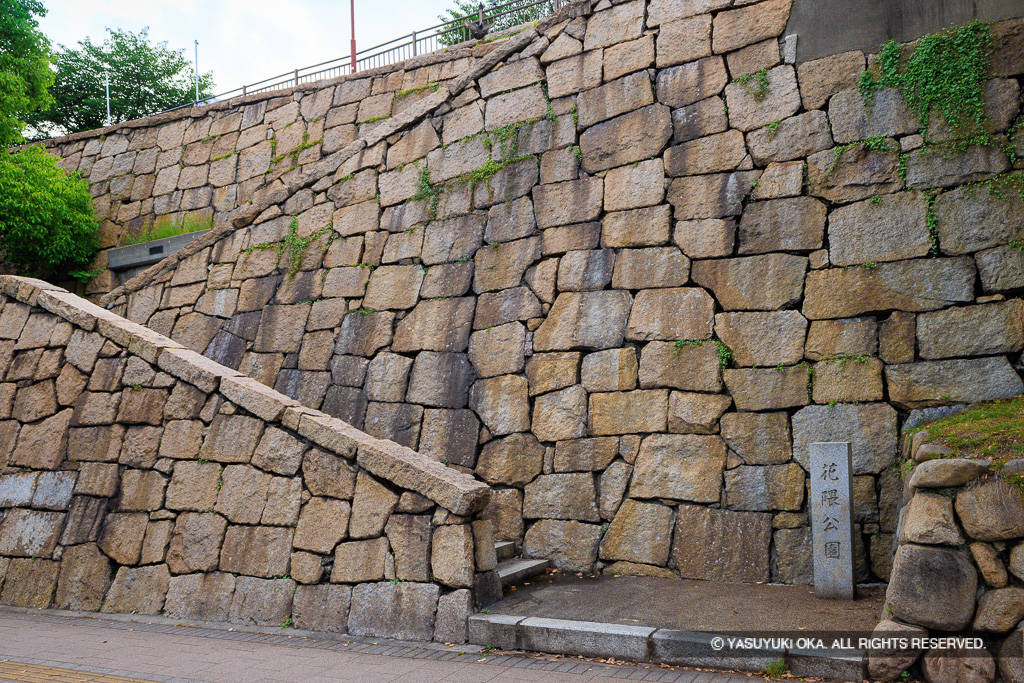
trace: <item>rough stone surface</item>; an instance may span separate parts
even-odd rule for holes
[[[769,547],[772,537],[771,516],[767,514],[718,510],[682,504],[678,509],[672,552],[672,559],[683,577],[691,579],[742,582],[766,581],[770,577]]]
[[[549,558],[555,567],[564,571],[577,572],[591,572],[597,557],[598,546],[601,539],[601,529],[596,525],[580,523],[575,521],[541,520],[532,526],[526,533],[523,548],[524,557]]]
[[[958,631],[967,627],[971,622],[974,612],[974,599],[977,582],[976,571],[968,559],[949,550],[908,545],[904,545],[897,551],[893,569],[893,577],[886,594],[886,600],[891,614],[898,619],[929,628],[947,631]]]

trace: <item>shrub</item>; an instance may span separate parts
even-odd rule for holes
[[[84,267],[98,252],[98,220],[93,212],[92,200],[87,183],[76,174],[68,174],[57,164],[57,160],[41,148],[34,147],[8,154],[0,153],[0,249],[2,261],[16,268],[20,274],[35,276],[52,276],[68,269]]]

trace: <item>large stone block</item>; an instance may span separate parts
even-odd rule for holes
[[[723,371],[723,379],[739,410],[746,411],[777,410],[807,405],[810,401],[809,392],[810,377],[806,368],[799,365],[773,369],[727,369]]]
[[[50,607],[59,578],[61,563],[42,559],[15,558],[11,560],[7,569],[2,593],[0,593],[0,603],[15,607],[42,609]]]
[[[803,358],[808,322],[799,312],[792,311],[776,312],[748,312],[722,313],[715,316],[715,333],[733,354],[733,360],[740,366],[771,366],[796,364]]]
[[[339,541],[346,537],[351,509],[349,503],[330,498],[313,498],[305,504],[299,517],[292,543],[295,548],[323,554],[330,554]]]
[[[377,538],[372,540],[343,542],[335,548],[334,559],[334,565],[330,579],[332,583],[362,583],[383,580],[385,573],[385,563],[388,556],[388,538]]]
[[[735,129],[727,132],[696,139],[668,149],[665,154],[665,166],[669,176],[682,176],[732,171],[739,167],[747,155],[743,134]]]
[[[439,299],[421,301],[406,318],[402,319],[396,326],[392,350],[400,353],[423,350],[438,351],[463,352],[467,349],[475,305],[472,297]]]
[[[607,83],[600,87],[584,91],[578,98],[578,127],[585,128],[647,105],[653,104],[654,98],[650,80],[645,72],[639,72]]]
[[[584,41],[584,49],[589,50],[606,47],[640,37],[643,27],[643,21],[645,13],[645,3],[634,1],[619,5],[610,9],[594,13],[588,20],[586,35]]]
[[[290,618],[292,605],[293,593],[296,589],[296,583],[290,579],[277,578],[272,580],[241,576],[236,579],[229,615],[229,620],[234,623],[264,626],[280,626]]]
[[[628,499],[623,502],[609,528],[600,546],[600,557],[604,560],[615,560],[662,566],[668,561],[670,548],[674,515],[672,508],[656,503],[647,503]]]
[[[382,582],[384,583],[366,583],[353,588],[348,625],[348,633],[361,636],[387,637],[408,640],[430,641],[433,635],[440,588],[435,584]]]
[[[396,578],[405,581],[428,581],[430,574],[431,518],[426,515],[395,515],[389,517],[385,531],[395,558],[395,566]]]
[[[789,18],[792,0],[766,0],[749,6],[723,12],[717,14],[714,23],[713,46],[715,53],[725,53],[770,38],[778,37],[783,31]]]
[[[616,291],[562,293],[558,296],[545,321],[535,333],[534,348],[539,351],[566,350],[579,347],[596,349],[615,348],[621,346],[625,333],[626,321],[633,300],[628,292]]]
[[[591,127],[580,136],[580,148],[583,160],[582,167],[589,174],[651,158],[659,155],[673,134],[670,109],[662,104],[653,104]]]
[[[876,358],[840,358],[821,362],[815,365],[812,397],[815,403],[833,404],[837,402],[844,403],[853,403],[871,401],[880,401],[884,399],[884,390],[882,378],[883,362]]]
[[[126,614],[159,615],[163,608],[170,581],[170,574],[166,565],[156,565],[136,568],[120,567],[100,611],[105,613]]]
[[[526,557],[550,559],[556,568],[566,571],[577,572],[591,572],[597,559],[598,546],[601,536],[601,530],[599,526],[572,521],[542,520],[532,526],[526,534],[522,552]]]
[[[171,577],[163,612],[170,618],[187,620],[224,622],[229,620],[232,601],[235,589],[236,579],[230,574],[216,572],[203,574],[191,574]]]
[[[885,366],[886,377],[891,401],[899,407],[909,410],[958,403],[968,403],[1012,397],[1024,393],[1024,383],[1010,365],[1005,356],[998,356],[989,358],[937,361]]]
[[[728,173],[692,176],[674,179],[668,188],[667,199],[675,207],[675,219],[680,220],[709,219],[740,215],[743,211],[743,202],[750,194],[762,171],[738,171],[733,173]]]
[[[909,623],[944,631],[961,631],[970,624],[974,613],[977,572],[970,560],[955,552],[943,549],[904,545],[897,551],[890,583],[886,593],[886,602],[889,613],[894,617]]]
[[[637,457],[629,494],[636,498],[662,498],[692,502],[713,503],[719,501],[726,458],[725,443],[717,436],[655,434],[644,439]]]
[[[792,458],[789,416],[783,412],[774,413],[727,413],[721,417],[721,434],[729,448],[737,454],[748,465],[777,465],[785,463]]]
[[[220,489],[215,510],[233,523],[242,524],[258,524],[264,512],[271,476],[255,468],[245,465],[231,465],[221,472]]]
[[[430,551],[430,561],[431,573],[435,580],[447,586],[458,588],[472,588],[475,563],[474,545],[472,527],[467,524],[441,526],[435,529],[432,536]]]
[[[678,507],[672,554],[672,560],[683,578],[731,582],[754,582],[767,581],[770,576],[770,559],[769,548],[772,537],[771,515],[762,513],[735,512],[688,505]]]
[[[480,417],[482,421],[494,435],[504,435],[528,430],[530,425],[530,409],[528,397],[528,381],[524,377],[512,375],[504,375],[476,381],[470,389],[469,405]]]
[[[769,201],[752,203],[747,206],[739,225],[739,254],[756,254],[777,251],[813,250],[822,247],[827,209],[824,204],[808,196]]]
[[[431,406],[451,408],[461,408],[466,405],[468,388],[476,376],[469,358],[463,353],[442,353],[427,351],[419,354],[412,368],[406,401]]]
[[[523,516],[527,518],[564,519],[598,522],[600,517],[596,503],[596,491],[593,475],[588,473],[558,474],[542,475],[525,487],[523,510]]]
[[[576,472],[603,471],[618,454],[619,447],[618,439],[611,437],[598,437],[560,441],[556,444],[553,465],[555,472]]]
[[[776,551],[773,566],[773,580],[784,584],[807,585],[813,584],[814,577],[813,566],[812,538],[809,527],[804,527],[793,529],[780,529],[774,533],[774,538]]]
[[[729,80],[724,61],[720,56],[706,58],[661,70],[656,81],[658,101],[674,109],[685,107],[714,97],[722,92]],[[724,104],[719,101],[720,106],[724,115]]]
[[[910,259],[927,255],[932,248],[926,217],[928,206],[926,198],[915,193],[900,193],[854,204],[834,210],[829,218],[830,263],[835,266],[844,266]]]
[[[478,417],[470,410],[425,409],[424,414],[418,452],[442,462],[449,462],[471,468],[476,464],[477,456],[476,449],[480,425]]]
[[[732,398],[726,395],[676,392],[672,392],[669,400],[668,423],[668,431],[675,433],[711,434],[717,432],[719,419],[732,404]]]
[[[524,486],[538,476],[543,468],[544,448],[533,434],[514,434],[505,438],[492,440],[483,447],[477,463],[476,474],[490,484],[501,484],[519,486]]]
[[[844,318],[882,310],[897,310],[915,312],[937,310],[951,305],[973,301],[976,272],[973,260],[969,258],[950,258],[946,259],[922,259],[880,264],[874,268],[836,268],[809,272],[807,278],[803,314],[810,319]]]
[[[660,204],[664,196],[664,185],[665,171],[661,159],[654,159],[610,170],[605,179],[605,191],[604,204],[606,211],[619,211]]]
[[[229,526],[225,534],[219,565],[220,571],[267,578],[287,575],[291,551],[291,530],[285,527],[262,527]]]
[[[882,88],[875,93],[872,106],[868,108],[859,90],[854,89],[842,91],[831,98],[829,104],[829,116],[835,142],[841,144],[865,140],[869,138],[899,136],[918,132],[919,125],[903,98],[896,90],[889,88]]]
[[[348,354],[359,356],[371,357],[380,349],[392,342],[392,329],[395,317],[394,312],[363,312],[355,311],[344,316],[334,349],[336,354]]]
[[[804,278],[808,265],[807,258],[788,254],[769,254],[753,257],[697,261],[692,265],[691,276],[695,282],[712,290],[725,310],[777,310],[793,306],[800,300],[804,290]]]
[[[167,554],[168,567],[176,574],[184,574],[194,572],[211,572],[217,568],[227,523],[223,518],[216,514],[200,513],[184,513],[177,518]]]
[[[400,497],[395,493],[365,472],[360,472],[357,476],[348,534],[352,538],[356,539],[380,536],[383,532],[387,520],[398,504]],[[340,509],[335,508],[336,512],[340,515]]]
[[[686,285],[689,279],[690,260],[674,247],[623,250],[616,259],[612,280],[612,288],[636,290],[652,287],[680,287]]]
[[[792,417],[794,460],[809,471],[810,465],[809,447],[811,443],[848,441],[852,444],[853,464],[853,473],[859,475],[879,473],[891,466],[897,455],[897,412],[890,406],[883,403],[860,405],[810,406],[799,411]]]
[[[537,226],[543,229],[564,225],[580,223],[596,219],[600,216],[603,204],[604,184],[602,178],[584,178],[578,180],[539,186],[534,189],[533,196]]]
[[[904,184],[899,174],[900,158],[895,148],[896,144],[893,140],[891,150],[872,150],[863,145],[856,145],[845,150],[838,158],[833,150],[823,151],[808,157],[808,184],[810,194],[838,203],[845,203],[869,199],[874,196],[899,191]]]
[[[55,609],[83,611],[99,611],[113,577],[113,564],[94,544],[84,544],[65,549],[60,566],[60,572],[53,604]]]
[[[805,489],[805,472],[799,465],[793,463],[786,465],[754,466],[740,466],[725,472],[725,494],[728,508],[734,510],[759,511],[799,511],[803,506]]]
[[[351,600],[351,586],[322,584],[310,586],[298,586],[293,598],[292,609],[292,616],[295,628],[326,632],[342,633],[347,632],[349,611]]]
[[[976,486],[960,490],[956,498],[955,508],[966,534],[972,538],[982,541],[1001,541],[1024,536],[1024,498],[1019,491],[1005,483],[1000,477],[987,479]]]
[[[200,453],[200,459],[218,462],[249,462],[264,430],[262,421],[255,418],[238,415],[219,414],[212,422]]]
[[[12,557],[48,557],[55,549],[64,524],[66,515],[58,512],[47,512],[17,508],[8,510],[0,524],[0,554]]]
[[[815,321],[811,323],[805,346],[806,358],[813,360],[822,360],[845,356],[873,356],[879,352],[879,326],[874,318],[850,318],[852,319]]]
[[[69,409],[52,416],[36,424],[24,425],[20,431],[9,464],[36,469],[45,469],[54,470],[58,468],[63,459],[68,446],[68,433],[73,411]]]
[[[763,91],[758,80],[760,76],[754,75],[747,83],[736,82],[730,83],[725,89],[726,102],[729,108],[729,119],[731,127],[747,132],[760,128],[772,122],[789,118],[799,110],[801,105],[795,70],[791,65],[782,65],[769,70],[765,75],[768,82],[767,89]]]
[[[590,395],[589,416],[589,430],[592,435],[610,435],[663,432],[667,426],[668,389],[657,390],[599,393]]]
[[[918,316],[917,329],[920,355],[927,359],[949,358],[962,356],[989,355],[1019,352],[1024,346],[1024,301],[1016,299],[1006,302],[946,309]]]
[[[476,332],[471,336],[469,354],[477,373],[482,377],[490,377],[503,374],[517,373],[523,369],[525,362],[525,351],[526,329],[522,324],[514,322],[493,328]]]
[[[716,393],[722,389],[721,374],[721,365],[717,346],[709,342],[682,344],[663,342],[651,342],[644,347],[639,366],[640,387],[644,389],[667,387],[689,391],[696,391]]]
[[[699,288],[670,288],[666,289],[646,289],[638,292],[632,306],[626,330],[626,338],[637,341],[688,339],[710,339],[714,323],[714,300],[707,292]]]
[[[531,431],[542,441],[557,441],[578,438],[586,435],[587,415],[587,393],[581,385],[576,385],[567,389],[538,396],[534,401],[533,416]]]
[[[581,383],[586,390],[592,392],[615,391],[623,391],[636,389],[638,365],[635,348],[623,348],[596,352],[585,356],[580,370]],[[572,368],[575,380],[575,363]],[[536,393],[531,385],[531,393]]]

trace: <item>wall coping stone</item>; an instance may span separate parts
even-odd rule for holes
[[[470,475],[448,467],[410,449],[388,441],[374,438],[338,419],[302,406],[298,402],[178,344],[148,328],[125,319],[51,284],[36,279],[0,274],[0,292],[29,306],[37,306],[86,330],[113,341],[172,375],[209,393],[219,390],[229,399],[269,423],[277,423],[292,429],[324,449],[351,460],[356,459],[366,470],[399,486],[416,492],[458,515],[468,515],[482,510],[490,498],[490,486]]]

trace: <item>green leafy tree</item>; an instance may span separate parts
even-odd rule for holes
[[[53,81],[53,73],[50,67],[50,45],[48,40],[38,29],[37,17],[45,16],[46,10],[38,0],[0,0],[0,147],[5,147],[21,141],[25,116],[32,111],[45,108],[50,104],[51,98],[47,91]]]
[[[54,157],[39,147],[31,147],[14,154],[0,153],[0,250],[3,262],[14,267],[22,274],[43,277],[59,276],[69,269],[84,267],[96,255],[98,248],[98,221],[93,211],[92,200],[87,183],[76,174],[67,174],[58,166]]]
[[[536,21],[552,13],[554,9],[552,1],[543,2],[537,5],[537,0],[515,0],[511,2],[504,0],[491,0],[483,5],[484,23],[494,23],[490,31],[495,32]],[[447,31],[443,29],[437,40],[444,45],[452,45],[473,39],[470,33],[463,25],[463,20],[468,18],[472,22],[478,21],[480,2],[471,0],[454,0],[454,7],[447,10],[445,14],[439,15],[440,21],[453,24]]]
[[[48,111],[34,117],[31,122],[37,130],[48,135],[63,134],[99,128],[106,125],[106,75],[109,71],[111,116],[112,124],[140,118],[171,108],[191,103],[195,98],[195,85],[193,65],[184,55],[184,50],[170,50],[165,42],[151,43],[147,27],[136,35],[128,31],[107,29],[109,34],[102,44],[93,44],[89,38],[79,42],[76,50],[61,45],[55,56],[56,76],[51,92],[55,102]],[[199,76],[200,100],[212,95],[212,71]]]

